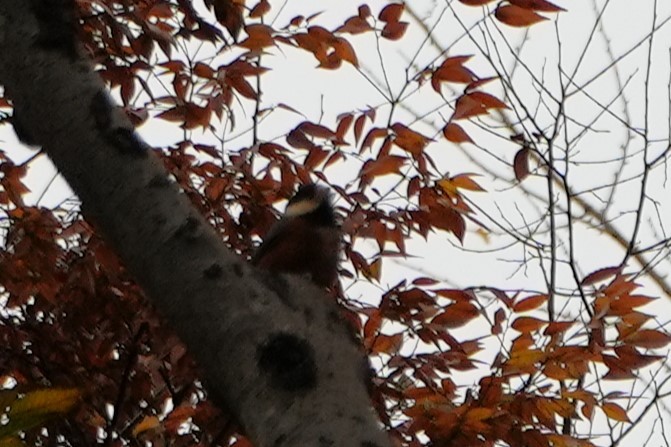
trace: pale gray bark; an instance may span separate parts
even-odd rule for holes
[[[273,278],[253,270],[247,263],[225,249],[224,243],[171,181],[158,159],[135,134],[123,113],[111,106],[101,80],[71,47],[67,30],[50,37],[58,27],[58,1],[0,0],[0,82],[15,105],[20,126],[34,143],[41,144],[82,202],[84,214],[105,236],[163,315],[168,318],[204,371],[208,391],[239,419],[256,446],[385,446],[390,444],[372,413],[363,381],[363,359],[343,327],[337,310],[317,288],[298,278]],[[47,16],[34,17],[35,8],[51,8]]]

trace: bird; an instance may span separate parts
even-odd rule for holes
[[[325,187],[310,183],[302,185],[288,203],[283,216],[271,228],[252,258],[252,264],[262,269],[275,273],[287,273],[305,276],[318,286],[334,291],[337,284],[339,255],[341,242],[341,231],[338,225],[330,191]]]

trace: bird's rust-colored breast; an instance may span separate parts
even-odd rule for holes
[[[309,276],[315,284],[324,287],[333,287],[337,279],[337,269],[340,244],[340,234],[338,228],[312,225],[303,218],[298,217],[285,222],[280,231],[274,234],[272,241],[267,241],[271,246],[259,253],[259,256],[254,259],[254,264],[266,270],[281,273],[289,273]]]

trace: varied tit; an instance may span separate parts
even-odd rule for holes
[[[283,216],[270,230],[252,259],[252,264],[273,272],[306,275],[316,284],[322,287],[331,288],[335,286],[337,279],[337,270],[341,239],[340,230],[337,224],[329,190],[314,184],[302,185],[297,192],[289,201]]]

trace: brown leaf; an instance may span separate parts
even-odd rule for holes
[[[530,149],[523,147],[515,155],[513,163],[513,167],[516,179],[521,182],[523,180],[528,176],[530,172],[529,165],[529,161]]]
[[[608,402],[610,403],[605,403],[600,407],[604,412],[608,418],[621,422],[631,422],[625,410],[620,406],[614,403]]]
[[[353,116],[350,112],[346,114],[342,114],[337,117],[338,124],[336,130],[335,134],[338,141],[344,142],[345,135],[348,131],[352,124],[353,120]]]
[[[402,345],[403,339],[403,334],[388,335],[380,334],[375,338],[373,345],[369,351],[373,354],[393,354],[397,352]]]
[[[671,335],[656,330],[648,329],[644,329],[635,332],[626,337],[623,341],[634,346],[651,349],[662,348],[668,345],[671,340]]]
[[[547,321],[541,320],[537,318],[531,317],[517,317],[511,325],[512,328],[520,332],[524,333],[528,333],[536,331],[548,323]]]
[[[393,3],[395,4],[390,4],[384,7],[381,11],[378,16],[379,20],[389,23],[392,22],[398,22],[404,9],[404,5],[399,3]]]
[[[445,310],[436,316],[431,320],[431,324],[437,325],[441,327],[450,328],[456,328],[464,325],[479,315],[479,311],[475,305],[468,301],[459,301],[446,307]]]
[[[547,12],[557,12],[566,11],[565,9],[557,6],[545,0],[507,0],[512,4],[526,9]]]
[[[368,160],[363,166],[360,172],[360,176],[367,179],[390,174],[398,174],[401,168],[408,160],[404,157],[393,155],[387,155],[374,160]]]
[[[271,10],[271,6],[267,0],[260,0],[259,3],[254,6],[250,12],[249,15],[250,18],[259,18],[263,16]]]
[[[406,31],[408,24],[407,22],[390,22],[385,25],[381,33],[381,36],[389,40],[398,40],[402,38]]]
[[[469,6],[482,6],[492,2],[496,0],[458,0],[462,3]]]
[[[591,285],[598,282],[602,281],[618,274],[621,270],[623,266],[612,267],[604,268],[597,270],[589,274],[581,281],[581,285]]]
[[[398,146],[414,155],[419,155],[431,139],[421,134],[410,129],[404,125],[399,123],[395,123],[391,127],[395,134],[394,143]]]
[[[523,299],[514,304],[513,309],[514,312],[524,312],[536,309],[544,304],[548,299],[548,295],[544,294],[538,294]]]
[[[354,16],[349,18],[345,21],[343,25],[336,29],[335,32],[340,33],[349,33],[355,35],[374,30],[372,27],[365,19],[358,16]]]
[[[239,43],[239,45],[250,50],[257,51],[269,46],[271,46],[275,44],[272,34],[273,30],[269,26],[262,24],[250,24],[245,27],[245,32],[249,35],[246,39]]]
[[[575,321],[553,321],[555,322],[550,322],[544,331],[544,335],[552,335],[565,332],[568,329],[575,324]]]
[[[336,139],[336,134],[325,126],[305,121],[298,125],[296,129],[304,133],[304,134],[319,138],[326,139]]]
[[[497,8],[495,12],[495,17],[504,24],[515,27],[527,27],[537,23],[548,19],[528,9],[513,5],[504,5]]]
[[[213,7],[217,21],[224,26],[236,41],[238,37],[243,23],[242,14],[244,5],[240,4],[234,0],[209,0],[208,3]]]
[[[352,64],[353,66],[358,67],[358,59],[354,50],[351,44],[346,39],[342,38],[337,38],[332,44],[335,53],[339,58]]]
[[[388,130],[385,128],[374,128],[369,131],[362,144],[360,153],[361,151],[362,153],[365,149],[370,148],[375,141],[377,139],[385,137],[388,135]],[[358,123],[355,123],[355,133],[356,131],[356,127]]]
[[[297,129],[293,129],[287,136],[286,139],[287,143],[293,147],[299,149],[312,149],[315,145],[306,137],[304,133]]]
[[[466,142],[473,143],[473,141],[467,133],[463,129],[460,125],[453,123],[448,123],[443,129],[443,134],[447,140],[456,143],[464,143]]]

